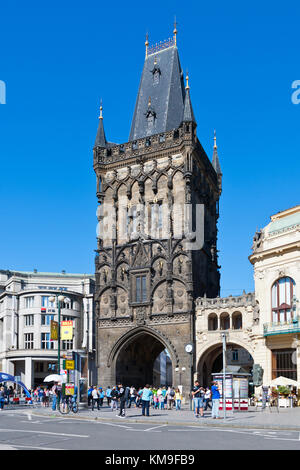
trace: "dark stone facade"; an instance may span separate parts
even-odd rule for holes
[[[219,269],[217,259],[217,234],[218,202],[221,191],[221,178],[216,172],[196,136],[196,123],[183,121],[179,127],[159,134],[155,134],[120,145],[94,146],[94,167],[97,177],[98,217],[100,227],[95,261],[98,381],[102,386],[112,385],[119,381],[126,385],[142,386],[147,382],[151,384],[153,364],[159,353],[166,348],[172,361],[174,386],[179,384],[175,367],[186,367],[186,373],[181,375],[185,394],[190,390],[192,376],[191,365],[194,359],[185,350],[185,345],[190,342],[195,346],[195,299],[200,296],[215,297],[219,295]],[[183,209],[186,204],[192,207],[192,228],[199,236],[190,235],[183,227]],[[196,225],[195,207],[201,207]]]

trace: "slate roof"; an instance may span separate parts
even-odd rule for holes
[[[106,147],[107,145],[104,128],[103,122],[103,118],[101,117],[100,116],[99,121],[98,129],[95,142],[94,147]]]
[[[217,147],[215,144],[213,152],[212,165],[215,170],[217,174],[222,174],[221,168],[218,155]]]
[[[186,92],[184,104],[183,121],[184,122],[192,122],[196,123],[191,102],[189,89],[187,89]]]
[[[185,90],[182,70],[180,64],[177,46],[172,46],[152,54],[146,57],[144,65],[137,98],[130,132],[129,141],[133,141],[147,136],[165,132],[179,127],[182,122],[184,112]],[[148,108],[149,98],[151,99],[151,108],[155,113],[155,117],[146,117]]]

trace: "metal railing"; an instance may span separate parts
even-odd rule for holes
[[[266,323],[263,325],[264,331],[264,336],[293,333],[299,333],[300,331],[300,317],[298,316],[286,322],[276,322]]]

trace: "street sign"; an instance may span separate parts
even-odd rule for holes
[[[75,361],[73,360],[65,360],[65,369],[69,370],[73,370],[75,367]]]
[[[66,383],[65,386],[65,395],[74,395],[74,391],[75,385],[74,383]]]

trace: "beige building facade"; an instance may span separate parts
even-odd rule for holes
[[[300,382],[300,325],[299,321],[300,311],[300,205],[272,215],[270,223],[254,236],[252,248],[253,252],[249,259],[254,268],[255,292],[233,297],[209,299],[205,297],[196,299],[196,343],[195,376],[205,385],[210,385],[211,373],[222,371],[222,333],[226,332],[227,354],[227,365],[238,365],[248,372],[251,372],[253,364],[260,364],[264,371],[263,385],[270,385],[273,379],[283,376],[291,380]]]

